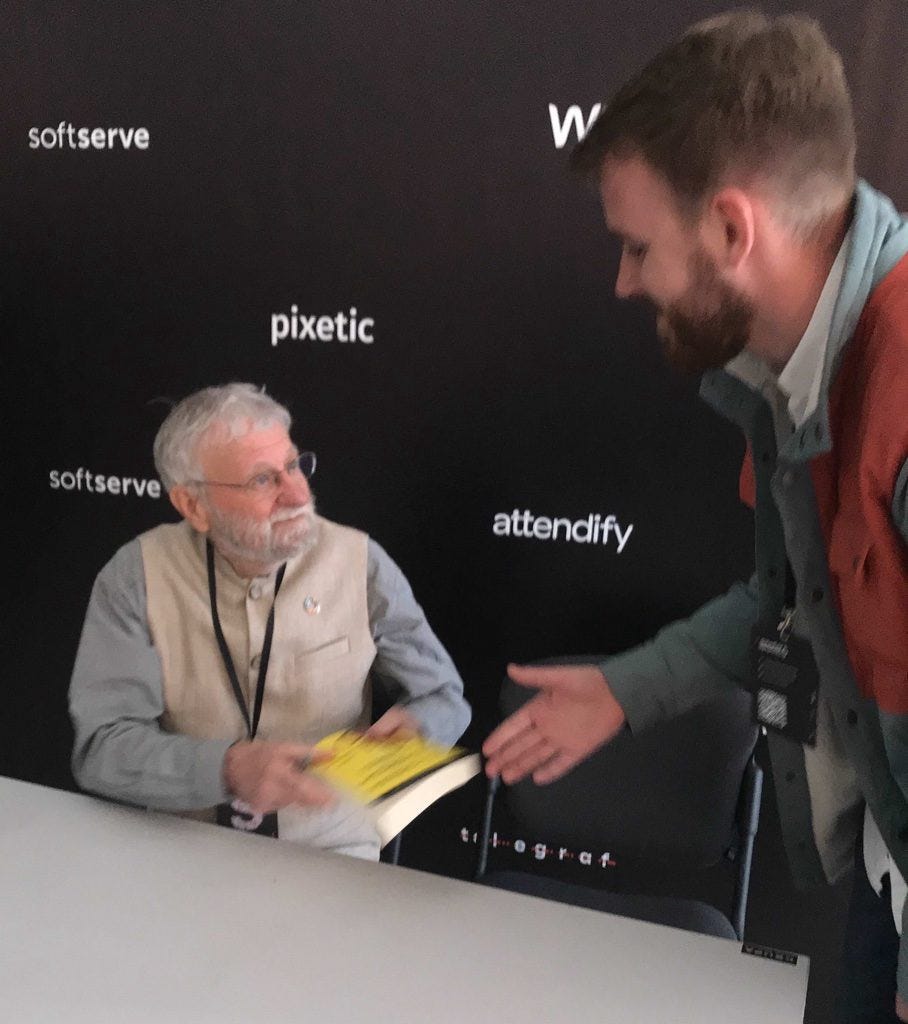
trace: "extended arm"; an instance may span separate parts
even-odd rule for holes
[[[757,582],[755,575],[746,583],[737,583],[725,594],[707,603],[689,617],[666,626],[651,640],[617,656],[604,660],[599,666],[624,711],[631,731],[638,732],[667,718],[674,717],[735,686],[744,686],[749,676],[749,647],[750,633],[758,614]]]
[[[449,655],[430,627],[401,570],[378,544],[370,539],[368,551],[368,571],[367,590],[369,618],[377,653],[373,669],[389,692],[418,724],[423,735],[440,743],[452,744],[460,737],[470,720],[470,708],[463,695],[463,683]]]
[[[747,677],[749,632],[758,615],[755,578],[747,584],[736,584],[727,594],[707,604],[687,619],[668,625],[651,641],[596,665],[509,667],[509,673],[516,682],[539,689],[539,693],[506,720],[489,736],[482,748],[488,759],[486,770],[490,777],[500,773],[509,784],[531,773],[539,784],[556,780],[616,735],[626,725],[637,732],[665,718],[680,714],[712,696],[744,682]]]

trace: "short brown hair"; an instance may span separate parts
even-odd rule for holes
[[[573,169],[598,181],[606,156],[639,156],[664,177],[675,192],[682,211],[696,216],[711,193],[726,183],[760,181],[772,194],[780,219],[798,234],[809,234],[848,201],[854,189],[855,134],[851,101],[840,58],[815,20],[799,14],[770,18],[754,10],[723,14],[693,25],[679,40],[662,51],[612,98],[570,157]]]

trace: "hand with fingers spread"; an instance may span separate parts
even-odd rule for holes
[[[224,758],[223,773],[226,786],[232,795],[246,804],[257,814],[266,814],[288,806],[315,807],[328,806],[336,800],[336,795],[330,786],[305,769],[308,764],[330,759],[330,755],[315,751],[310,746],[294,743],[253,740],[239,742],[229,748]]]
[[[497,727],[486,740],[482,750],[487,759],[486,772],[491,778],[499,774],[506,783],[517,782],[532,772],[533,781],[540,784],[550,782],[560,777],[617,734],[626,722],[625,716],[600,670],[592,665],[546,666],[537,667],[508,665],[508,675],[517,684],[538,689],[539,693]]]
[[[408,739],[421,734],[421,726],[418,720],[402,705],[395,705],[386,712],[365,732],[365,736],[374,739]]]

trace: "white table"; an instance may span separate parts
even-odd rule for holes
[[[742,954],[740,944],[535,899],[388,865],[367,863],[172,817],[121,808],[85,797],[0,778],[0,1019],[23,1024],[141,1024],[145,1022],[279,1024],[283,1022],[425,1024],[621,1024],[682,1022],[686,1024],[793,1024],[802,1018],[809,965],[802,956],[794,966]]]

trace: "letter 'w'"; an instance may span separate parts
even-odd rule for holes
[[[572,126],[579,142],[589,130],[601,111],[602,103],[596,103],[592,108],[588,119],[584,125],[583,115],[581,109],[578,105],[572,105],[567,108],[563,121],[561,119],[556,105],[550,103],[548,106],[554,142],[557,149],[561,149],[566,145]]]

